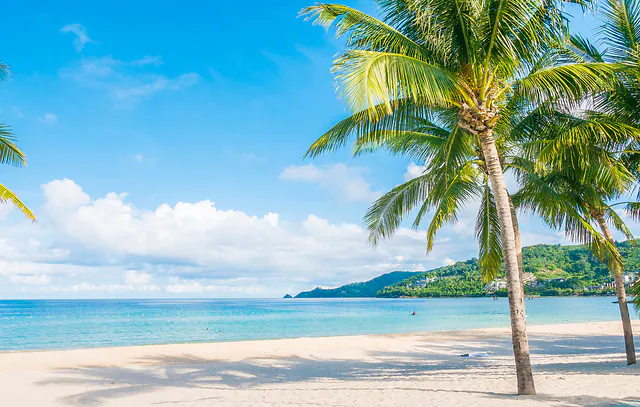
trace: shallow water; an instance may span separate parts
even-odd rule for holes
[[[194,342],[230,341],[384,333],[393,333],[509,326],[509,312],[507,299],[475,298],[454,299],[233,299],[135,300],[0,300],[0,350],[28,350],[80,348]],[[529,324],[542,324],[618,320],[618,304],[611,304],[615,297],[556,297],[527,300],[526,304]],[[416,316],[409,315],[415,310]]]

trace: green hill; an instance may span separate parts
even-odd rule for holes
[[[302,292],[295,296],[295,298],[333,298],[356,297],[374,297],[380,291],[387,287],[413,276],[422,273],[419,272],[395,271],[380,276],[365,282],[359,282],[346,285],[337,288],[329,289],[316,288],[310,291]]]
[[[496,295],[506,295],[506,289],[497,286],[489,290],[481,280],[475,258],[424,272],[414,272],[398,271],[382,275],[366,282],[354,283],[332,289],[316,289],[298,294],[295,298],[369,297],[431,297],[484,296],[490,292]],[[583,246],[536,245],[523,248],[524,271],[528,280],[525,288],[526,294],[547,296],[560,295],[606,295],[614,291],[609,285],[613,281],[606,266],[602,264]],[[629,273],[637,273],[640,269],[640,248],[631,241],[616,243],[624,261],[624,272]]]
[[[602,264],[583,246],[537,245],[523,248],[523,270],[527,279],[524,291],[530,295],[554,296],[559,295],[607,295],[615,290],[609,285],[613,280],[606,266]],[[476,258],[423,273],[384,288],[375,295],[379,297],[399,297],[403,296],[418,297],[483,296],[490,292],[496,295],[506,295],[506,289],[499,287],[487,288],[480,278]],[[640,248],[631,241],[616,243],[624,261],[624,273],[637,273],[640,269]]]

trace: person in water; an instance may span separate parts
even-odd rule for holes
[[[416,311],[413,311],[414,312],[410,315],[415,316],[416,316]]]

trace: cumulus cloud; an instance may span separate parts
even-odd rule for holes
[[[312,164],[297,166],[293,165],[286,168],[280,173],[280,178],[287,181],[293,181],[316,184],[320,188],[327,191],[335,197],[348,202],[370,202],[378,198],[382,192],[372,190],[369,182],[365,179],[363,175],[368,170],[357,167],[351,167],[341,163],[335,164],[320,168]]]
[[[213,201],[179,202],[174,205],[163,204],[152,210],[139,208],[129,201],[126,194],[113,192],[93,198],[71,179],[51,181],[42,186],[44,201],[37,224],[26,223],[22,218],[13,226],[6,221],[0,229],[0,277],[12,285],[0,284],[0,295],[9,296],[16,292],[31,292],[47,298],[54,296],[186,296],[281,296],[284,287],[293,292],[318,286],[335,286],[355,281],[362,281],[390,271],[431,269],[477,255],[477,246],[473,233],[459,233],[454,226],[443,229],[430,256],[425,255],[425,232],[401,227],[393,238],[382,242],[374,250],[368,243],[365,231],[358,225],[351,223],[335,223],[311,214],[301,221],[284,220],[279,213],[252,214],[232,209],[219,208]],[[308,167],[296,173],[296,177],[318,178],[327,170]],[[476,213],[461,213],[460,224],[471,223]],[[548,234],[546,243],[560,242],[560,236]]]
[[[137,60],[126,61],[116,59],[111,56],[93,58],[84,58],[72,67],[61,70],[60,74],[63,78],[74,81],[85,86],[104,90],[114,101],[118,107],[133,107],[145,99],[162,92],[173,92],[188,88],[199,82],[200,76],[194,72],[190,72],[171,77],[156,73],[151,69],[162,64],[162,59],[158,56],[146,56]]]
[[[152,210],[138,208],[128,201],[125,193],[111,193],[92,199],[75,181],[56,180],[42,186],[44,200],[39,224],[20,229],[24,235],[5,239],[1,233],[16,233],[7,227],[0,232],[0,277],[42,288],[44,293],[70,293],[74,295],[81,293],[148,293],[160,296],[173,294],[260,295],[281,295],[280,287],[298,290],[312,288],[317,285],[333,286],[364,279],[395,270],[421,270],[439,265],[443,256],[459,256],[458,247],[443,239],[437,242],[433,253],[428,257],[424,255],[425,232],[401,228],[393,239],[382,243],[374,250],[368,243],[366,233],[360,226],[350,223],[337,223],[312,215],[299,222],[283,220],[279,213],[269,212],[257,216],[236,210],[219,208],[212,201],[180,202],[172,206],[164,204]]]
[[[67,33],[72,33],[75,37],[74,44],[76,51],[81,52],[86,44],[93,42],[87,34],[87,30],[83,25],[79,24],[70,24],[62,27],[60,32]]]

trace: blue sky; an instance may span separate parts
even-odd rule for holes
[[[342,47],[333,35],[296,17],[306,1],[291,1],[274,5],[256,1],[218,4],[114,1],[98,5],[88,2],[12,2],[4,7],[3,38],[11,38],[0,46],[0,58],[11,66],[13,79],[0,85],[0,120],[11,125],[28,157],[28,168],[3,168],[3,183],[14,190],[36,213],[40,222],[31,225],[8,207],[1,207],[3,230],[0,234],[0,297],[13,298],[183,296],[277,296],[317,286],[329,286],[366,278],[397,269],[427,269],[475,256],[477,248],[473,238],[473,207],[463,214],[459,223],[444,231],[433,253],[425,257],[423,234],[406,230],[374,251],[367,245],[359,223],[369,201],[406,178],[410,162],[381,154],[352,160],[347,151],[304,163],[300,157],[315,139],[348,112],[335,93],[330,63]],[[561,236],[542,227],[538,221],[524,217],[525,243],[564,242]],[[596,24],[592,17],[577,12],[574,27],[589,36]],[[375,13],[369,1],[345,3]]]

